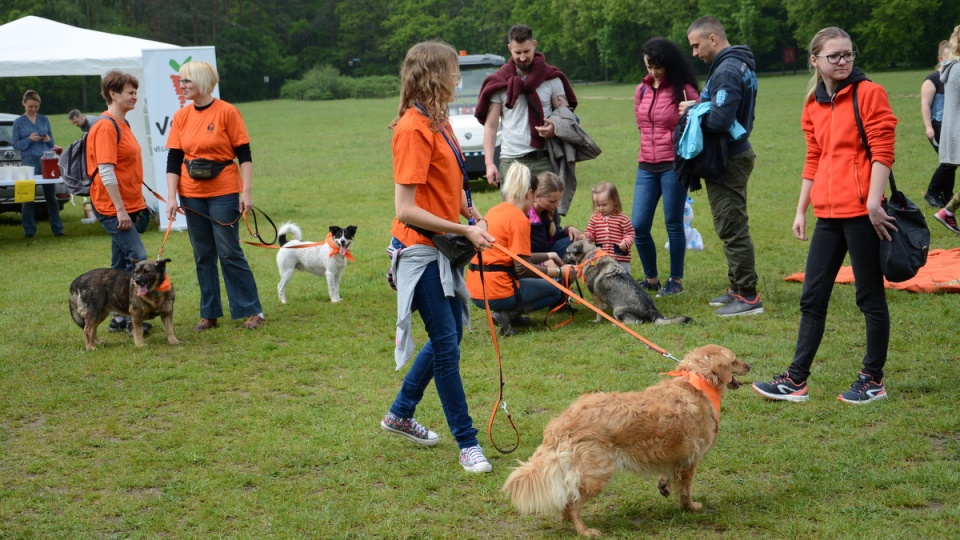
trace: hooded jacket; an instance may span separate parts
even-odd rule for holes
[[[858,68],[854,67],[847,79],[840,83],[834,95],[829,95],[822,81],[818,83],[813,96],[804,106],[801,121],[807,144],[806,161],[801,178],[813,180],[810,198],[817,218],[848,218],[867,215],[866,202],[870,187],[872,165],[861,142],[854,114],[852,94],[853,86],[857,85],[859,109],[873,160],[891,169],[894,161],[895,128],[898,121],[892,112],[885,90],[868,79]]]
[[[733,156],[750,149],[749,135],[752,131],[755,114],[755,105],[758,86],[755,70],[755,62],[751,51],[746,45],[729,46],[718,53],[711,66],[708,77],[700,96],[700,102],[711,101],[711,111],[702,119],[701,126],[706,131],[721,133],[728,131],[736,119],[747,132],[746,136],[736,141],[730,141],[728,148],[728,155]]]
[[[653,76],[647,75],[637,87],[634,98],[634,110],[640,137],[640,146],[638,152],[638,163],[657,163],[672,162],[674,158],[673,134],[679,119],[678,103],[675,99],[673,87],[666,77],[661,80],[658,88],[653,87]],[[695,88],[685,84],[686,100],[697,100],[699,95]]]

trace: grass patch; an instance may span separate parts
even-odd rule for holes
[[[610,324],[594,325],[586,312],[560,331],[527,330],[502,342],[507,400],[524,440],[515,455],[499,456],[480,434],[495,472],[473,477],[462,471],[435,392],[428,390],[417,419],[441,433],[440,445],[427,451],[382,433],[377,423],[395,396],[402,375],[392,369],[395,296],[384,280],[393,195],[389,123],[396,111],[396,99],[325,102],[279,101],[243,104],[255,158],[254,203],[278,221],[297,221],[309,240],[321,240],[330,225],[357,225],[356,262],[344,274],[341,304],[329,304],[323,280],[299,272],[289,285],[287,306],[277,301],[275,252],[251,247],[246,252],[259,286],[268,324],[257,332],[242,331],[228,321],[209,333],[193,334],[199,300],[187,234],[173,233],[165,250],[177,294],[175,328],[184,345],[171,347],[156,328],[140,349],[125,334],[101,333],[105,343],[97,352],[84,352],[82,333],[68,317],[67,290],[74,276],[109,263],[109,238],[98,225],[81,225],[82,209],[68,205],[63,214],[68,237],[55,240],[44,223],[33,240],[24,240],[17,214],[0,214],[0,265],[4,286],[0,326],[0,538],[421,538],[572,538],[572,529],[553,518],[518,516],[499,489],[516,458],[527,459],[539,443],[544,425],[583,392],[643,389],[672,365]],[[960,528],[960,513],[952,496],[960,490],[960,426],[953,384],[960,378],[955,349],[956,297],[890,291],[892,335],[887,373],[889,399],[862,407],[841,405],[834,397],[854,380],[864,348],[863,320],[855,305],[853,287],[838,285],[811,383],[811,402],[800,404],[767,403],[745,388],[725,399],[720,441],[701,466],[693,491],[704,512],[684,513],[676,500],[659,497],[654,480],[623,476],[585,509],[585,520],[611,537],[724,538],[953,537]],[[750,213],[766,315],[725,321],[714,316],[706,302],[726,286],[726,268],[704,193],[694,194],[695,226],[705,238],[706,250],[688,254],[683,296],[657,300],[662,313],[694,317],[689,327],[642,325],[639,333],[677,355],[710,341],[729,347],[754,366],[748,381],[766,378],[788,366],[796,335],[800,287],[781,278],[804,268],[807,246],[790,234],[805,151],[799,118],[806,76],[762,77],[753,143],[759,158],[750,185]],[[578,165],[580,187],[567,222],[583,226],[589,216],[589,188],[598,181],[614,181],[630,208],[638,138],[632,114],[632,85],[586,85],[577,88],[583,125],[603,149],[601,158]],[[918,202],[937,161],[923,136],[918,106],[921,72],[875,74],[873,79],[887,87],[899,124],[896,169],[901,189]],[[496,364],[479,312],[463,342],[463,377],[474,421],[482,431],[497,391]],[[933,223],[932,248],[956,248],[957,237]],[[60,141],[72,139],[75,129],[60,118],[51,118]],[[162,234],[153,229],[142,237],[152,257],[159,249]],[[483,211],[499,201],[491,189],[474,194]],[[512,440],[500,417],[495,435],[504,445]],[[653,225],[659,243],[667,241],[661,220]],[[419,320],[414,324],[418,345],[426,339]]]

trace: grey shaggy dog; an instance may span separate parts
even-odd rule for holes
[[[588,289],[593,296],[600,309],[610,309],[614,318],[626,324],[636,324],[650,322],[657,324],[689,323],[693,319],[683,316],[668,318],[661,315],[650,296],[612,256],[601,253],[599,248],[588,240],[579,240],[569,246],[564,257],[566,263],[582,266],[581,275]],[[596,318],[597,323],[603,318],[598,314]]]

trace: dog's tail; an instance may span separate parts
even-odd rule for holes
[[[289,222],[285,222],[278,231],[278,241],[280,246],[282,246],[291,240],[302,241],[302,231],[295,223]]]
[[[579,474],[574,468],[564,467],[563,456],[554,448],[545,448],[542,444],[528,462],[524,462],[510,474],[502,489],[510,494],[513,504],[518,511],[525,514],[560,514],[570,502],[579,498]]]
[[[655,320],[655,324],[661,325],[668,324],[687,324],[693,321],[693,319],[689,317],[683,316],[669,317],[671,318],[663,317],[661,316]]]

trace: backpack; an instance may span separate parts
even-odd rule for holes
[[[61,153],[58,163],[60,171],[60,175],[64,185],[71,194],[77,196],[89,196],[91,186],[94,178],[97,174],[96,169],[92,177],[88,175],[86,146],[88,133],[83,133],[81,138],[72,143]],[[96,120],[108,119],[113,123],[117,131],[117,144],[121,139],[121,133],[115,120],[108,116],[101,116]]]

